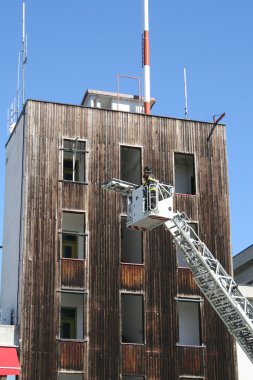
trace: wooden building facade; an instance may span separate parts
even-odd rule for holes
[[[162,226],[145,233],[126,230],[126,209],[124,199],[119,195],[104,191],[100,185],[110,178],[119,178],[135,183],[142,180],[142,170],[145,165],[151,165],[156,178],[175,187],[174,208],[185,212],[201,238],[226,269],[231,273],[230,223],[225,125],[218,125],[209,141],[207,140],[212,127],[211,123],[155,116],[39,101],[28,100],[21,118],[7,144],[7,151],[17,136],[22,147],[20,155],[22,172],[20,189],[14,189],[20,196],[17,306],[16,315],[20,330],[20,358],[22,370],[21,380],[103,380],[197,380],[237,380],[237,374],[234,341],[197,287],[191,273],[183,261],[168,232]],[[7,176],[14,175],[8,171],[7,162]]]

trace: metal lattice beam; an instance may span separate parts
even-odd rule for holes
[[[177,213],[170,221],[164,223],[166,227],[171,233],[175,242],[181,250],[186,261],[195,278],[196,282],[203,293],[214,309],[228,328],[229,332],[233,335],[248,357],[253,363],[253,308],[247,299],[240,292],[236,283],[233,278],[229,276],[217,259],[215,259],[209,250],[194,231],[188,224],[186,220],[186,215]]]

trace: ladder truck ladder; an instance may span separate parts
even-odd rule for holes
[[[173,211],[173,186],[158,183],[155,193],[156,201],[154,206],[145,198],[145,194],[149,194],[148,190],[141,186],[113,178],[109,180],[102,185],[104,189],[119,193],[127,198],[127,228],[144,231],[150,230],[160,225],[164,225],[166,229],[170,231],[176,243],[181,250],[184,257],[188,265],[194,276],[196,283],[235,339],[252,362],[253,364],[253,307],[247,299],[242,294],[233,278],[229,276],[218,260],[214,257],[206,246],[187,222],[186,214]]]
[[[236,283],[231,276],[228,275],[218,260],[217,261],[206,246],[187,222],[187,218],[185,214],[175,213],[173,217],[164,223],[166,229],[169,230],[173,237],[175,242],[181,250],[186,261],[195,278],[197,284],[205,296],[233,336],[251,361],[253,363],[253,307],[247,299],[240,292]]]

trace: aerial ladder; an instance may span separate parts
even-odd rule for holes
[[[188,265],[194,276],[195,281],[205,296],[233,336],[251,361],[253,364],[253,307],[247,299],[243,296],[234,280],[225,270],[220,263],[212,254],[188,223],[188,217],[183,213],[173,211],[173,187],[169,185],[158,183],[150,189],[145,186],[140,186],[117,179],[111,179],[102,184],[103,189],[113,191],[127,197],[127,228],[143,231],[150,230],[160,225],[164,225],[165,229],[170,232],[175,242],[180,249]]]

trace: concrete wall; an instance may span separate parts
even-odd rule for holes
[[[8,142],[6,149],[6,169],[5,188],[4,211],[3,247],[2,264],[1,293],[1,307],[2,311],[1,316],[1,324],[9,324],[16,323],[15,321],[17,313],[17,299],[18,279],[19,253],[20,221],[21,199],[22,169],[23,132],[23,118],[21,118],[18,125],[13,132]]]

